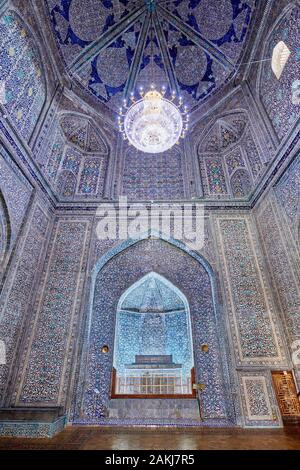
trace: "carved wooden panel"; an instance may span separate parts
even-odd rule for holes
[[[272,374],[273,380],[278,402],[280,409],[283,418],[292,417],[300,417],[300,402],[297,396],[297,392],[292,372],[288,371],[273,371]]]

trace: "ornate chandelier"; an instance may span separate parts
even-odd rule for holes
[[[120,109],[118,119],[119,129],[123,136],[124,140],[128,140],[131,144],[139,150],[148,153],[161,153],[171,148],[178,142],[180,138],[184,138],[188,127],[189,116],[187,111],[187,107],[183,105],[182,96],[177,99],[175,91],[168,100],[165,96],[167,90],[164,86],[160,92],[156,90],[153,84],[149,91],[145,93],[141,87],[139,93],[140,97],[137,101],[132,92],[130,96],[130,100],[124,100],[123,105]]]

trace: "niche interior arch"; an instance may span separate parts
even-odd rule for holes
[[[259,104],[270,123],[277,138],[281,141],[286,137],[296,123],[299,116],[300,108],[299,100],[293,98],[294,91],[297,90],[297,85],[299,78],[299,62],[297,59],[297,50],[299,46],[299,34],[296,26],[300,20],[300,1],[291,1],[282,10],[271,26],[266,36],[263,41],[263,46],[261,52],[261,59],[272,57],[274,48],[282,40],[291,52],[290,56],[279,79],[275,75],[272,69],[269,61],[262,61],[259,66],[256,84],[256,93],[259,98]]]
[[[186,297],[180,290],[164,277],[152,271],[133,284],[122,294],[117,307],[114,347],[112,395],[113,398],[195,398],[195,391],[192,386],[195,382],[191,324],[189,304]]]

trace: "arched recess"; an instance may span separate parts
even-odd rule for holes
[[[178,398],[187,397],[191,398],[195,395],[192,386],[194,382],[194,367],[191,326],[189,305],[187,299],[181,291],[164,277],[152,271],[133,284],[122,294],[117,307],[114,348],[112,397],[131,397],[135,396],[141,398],[163,397]]]
[[[63,112],[59,114],[59,124],[63,135],[66,140],[66,142],[86,153],[108,154],[109,150],[106,140],[98,126],[93,121],[93,120],[86,115],[72,112]]]
[[[78,113],[64,111],[59,113],[56,117],[55,121],[47,142],[47,160],[45,164],[46,173],[50,181],[54,183],[61,197],[72,197],[76,198],[85,197],[97,197],[101,198],[105,197],[105,190],[107,183],[109,165],[111,156],[109,144],[107,140],[103,135],[98,125],[90,118],[86,115]],[[74,176],[75,180],[74,185],[74,191],[66,194],[61,187],[61,179],[64,180],[67,171],[71,172]],[[74,179],[70,173],[68,180]]]
[[[34,133],[47,102],[47,81],[43,63],[37,43],[34,34],[16,10],[8,8],[0,18],[0,48],[6,65],[2,68],[3,73],[1,78],[5,83],[5,97],[6,101],[4,107],[15,127],[26,142],[29,142]]]
[[[216,277],[210,265],[204,257],[188,248],[181,242],[157,234],[147,235],[137,240],[128,239],[105,254],[94,266],[91,277],[90,298],[82,347],[82,353],[78,363],[77,384],[73,401],[75,406],[72,421],[76,423],[104,423],[121,424],[119,420],[115,421],[109,419],[110,395],[114,353],[113,349],[117,308],[120,297],[133,284],[149,273],[154,271],[168,280],[184,294],[189,303],[191,319],[196,382],[206,384],[206,389],[202,396],[202,410],[206,425],[226,425],[235,423],[235,416],[231,386],[232,381],[229,372],[229,355],[227,351],[227,335],[223,316],[221,319],[217,291]],[[209,346],[209,353],[202,352],[201,345],[207,343]],[[102,352],[104,346],[108,346],[108,353]]]
[[[0,279],[5,268],[10,247],[11,233],[11,229],[8,209],[3,195],[0,189],[0,268]]]
[[[300,154],[296,154],[294,159],[291,162],[274,186],[274,190],[277,202],[282,209],[286,219],[286,221],[290,228],[293,237],[297,242],[298,238],[298,226],[300,222],[300,195],[299,186],[300,164]]]
[[[248,172],[251,184],[245,196],[249,196],[254,184],[261,174],[263,165],[259,147],[256,141],[247,111],[243,109],[237,109],[217,116],[207,125],[200,138],[196,148],[205,197],[239,197],[231,189],[231,180],[234,173],[239,170]]]

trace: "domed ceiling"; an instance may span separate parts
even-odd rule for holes
[[[131,91],[142,85],[148,87],[152,81],[158,86],[164,85],[182,94],[186,103],[193,109],[232,78],[240,61],[245,45],[250,22],[255,6],[255,0],[176,0],[172,1],[156,0],[46,0],[55,36],[67,73],[84,89],[113,110],[119,107],[123,98],[129,95]]]

